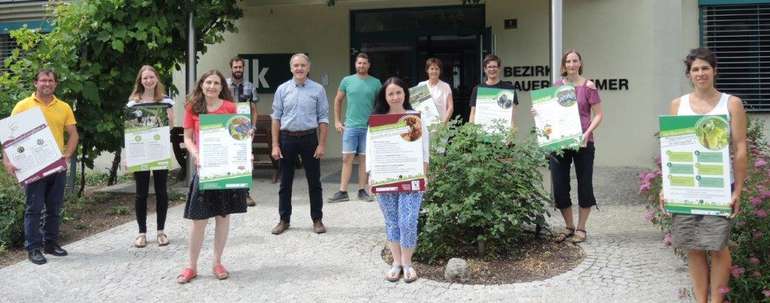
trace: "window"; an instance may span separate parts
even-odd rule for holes
[[[5,66],[5,62],[6,58],[10,57],[12,50],[16,48],[16,44],[15,40],[10,37],[9,35],[5,34],[0,34],[0,73],[3,73],[7,70]]]
[[[770,1],[730,1],[700,0],[701,32],[701,45],[712,50],[718,58],[718,75],[716,81],[716,85],[719,90],[742,98],[747,112],[770,112]],[[742,4],[724,4],[726,3],[744,3]]]

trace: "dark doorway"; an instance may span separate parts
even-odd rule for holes
[[[351,52],[350,69],[352,74],[355,70],[353,64],[356,53],[367,52],[372,66],[369,73],[383,81],[392,76],[400,77],[412,86],[427,78],[424,69],[425,60],[430,57],[438,57],[443,63],[441,79],[449,84],[453,91],[455,114],[460,116],[463,121],[467,121],[469,112],[468,101],[472,89],[479,81],[482,53],[489,53],[482,41],[486,41],[483,5],[451,6],[366,10],[351,11]]]

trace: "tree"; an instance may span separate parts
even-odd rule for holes
[[[0,85],[4,87],[0,95],[0,114],[6,116],[14,102],[29,94],[35,70],[43,66],[54,68],[59,75],[59,87],[56,94],[72,104],[75,110],[81,141],[81,162],[92,169],[94,159],[103,151],[119,154],[123,143],[123,108],[132,89],[136,74],[140,66],[146,64],[154,66],[160,74],[162,82],[176,92],[171,82],[171,72],[179,69],[187,57],[189,11],[193,10],[197,51],[205,53],[208,45],[223,41],[223,33],[238,31],[234,22],[244,14],[235,0],[202,0],[194,1],[176,0],[155,1],[147,0],[84,0],[66,3],[56,3],[52,33],[43,33],[28,29],[21,29],[10,33],[20,46],[5,63],[10,71],[0,76]]]

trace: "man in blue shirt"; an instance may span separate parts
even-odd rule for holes
[[[272,229],[272,233],[277,235],[282,233],[289,228],[292,209],[291,200],[295,161],[298,154],[302,160],[309,186],[311,217],[313,221],[313,231],[320,234],[326,232],[325,227],[322,222],[322,189],[320,179],[320,159],[324,156],[329,122],[329,105],[325,90],[322,86],[307,77],[311,66],[309,57],[301,52],[292,56],[290,60],[290,69],[293,75],[292,79],[283,83],[276,89],[272,107],[272,157],[280,162],[280,170],[281,176],[279,194],[279,208],[280,222]]]

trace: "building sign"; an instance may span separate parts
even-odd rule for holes
[[[516,90],[521,91],[527,91],[540,89],[549,87],[551,83],[550,84],[551,67],[547,65],[536,65],[532,66],[503,66],[503,78],[513,78],[512,82]],[[629,80],[625,78],[611,78],[607,79],[589,79],[595,83],[598,90],[608,90],[612,91],[623,90],[629,90]],[[522,78],[536,78],[534,79],[520,79]]]
[[[289,66],[289,61],[292,55],[289,53],[285,54],[240,54],[239,56],[245,60],[245,76],[246,80],[252,82],[255,86],[258,94],[267,94],[274,93],[278,86],[284,82],[292,78]]]

